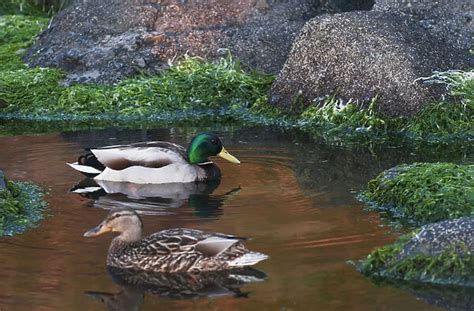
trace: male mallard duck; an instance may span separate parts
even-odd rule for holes
[[[68,165],[90,177],[95,175],[94,179],[121,182],[128,182],[142,184],[180,183],[215,180],[221,177],[220,169],[207,158],[211,156],[219,156],[231,162],[239,164],[241,162],[225,150],[218,136],[211,133],[201,133],[193,138],[187,150],[183,147],[174,143],[158,141],[137,143],[129,145],[118,145],[92,149],[86,154],[79,157],[77,163],[68,163]]]
[[[250,251],[241,243],[245,238],[219,233],[210,233],[198,230],[181,228],[163,230],[142,238],[143,223],[137,212],[131,209],[117,209],[110,212],[104,221],[84,234],[85,237],[93,237],[111,231],[121,233],[113,239],[109,248],[107,258],[107,265],[113,267],[124,269],[140,270],[156,272],[188,272],[215,271],[238,268],[253,265],[269,257],[264,254]]]

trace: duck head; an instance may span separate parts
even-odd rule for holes
[[[191,164],[201,164],[209,162],[208,157],[213,156],[218,156],[223,158],[233,163],[240,164],[240,161],[228,152],[223,146],[218,136],[212,133],[200,133],[193,138],[188,147],[187,152],[188,159]]]
[[[113,209],[107,216],[100,224],[95,227],[84,233],[83,237],[93,237],[109,232],[119,232],[121,240],[131,241],[135,241],[141,239],[142,234],[143,230],[143,224],[141,219],[137,212],[131,209]]]

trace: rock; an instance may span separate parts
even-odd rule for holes
[[[372,11],[366,12],[354,12],[316,17],[306,23],[294,43],[285,64],[271,90],[270,103],[287,111],[299,111],[308,106],[316,99],[329,95],[336,95],[340,98],[347,101],[351,99],[357,101],[362,105],[377,95],[378,101],[377,109],[384,115],[392,117],[413,115],[425,104],[442,96],[446,90],[438,85],[429,85],[414,81],[419,78],[429,76],[436,70],[463,69],[474,65],[473,59],[467,51],[452,46],[432,35],[419,25],[407,17],[397,14]]]
[[[0,170],[0,191],[7,190],[6,179],[5,175],[4,175],[3,171]]]
[[[399,255],[398,260],[402,260],[408,257],[412,257],[418,255],[424,255],[432,257],[436,256],[445,251],[450,251],[453,247],[459,254],[463,254],[466,252],[474,252],[474,217],[464,217],[458,219],[445,221],[423,226],[421,231],[417,234],[407,243],[405,245]]]
[[[423,226],[417,234],[403,237],[393,244],[385,246],[372,252],[367,258],[355,264],[357,269],[364,274],[372,278],[386,280],[390,282],[403,280],[410,284],[425,283],[443,285],[453,285],[474,288],[474,217],[465,217],[453,220],[449,220]]]
[[[421,26],[440,38],[457,47],[468,50],[472,47],[474,34],[474,2],[470,0],[442,1],[423,0],[377,0],[373,10],[393,12],[405,15],[409,17]]]
[[[113,83],[143,70],[144,64],[150,73],[157,72],[168,65],[168,61],[185,54],[195,55],[212,59],[222,56],[223,51],[228,51],[244,63],[256,69],[270,73],[277,73],[285,61],[293,40],[306,21],[320,13],[364,9],[371,9],[375,0],[360,0],[356,1],[340,0],[225,0],[190,1],[172,0],[163,1],[106,0],[102,1],[76,1],[58,14],[24,59],[30,66],[59,67],[71,73],[66,79],[65,83],[80,82],[96,82]],[[100,75],[81,74],[96,69]]]

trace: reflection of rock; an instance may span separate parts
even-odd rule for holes
[[[470,288],[433,286],[424,286],[417,288],[406,288],[411,292],[419,299],[434,306],[444,308],[448,310],[459,311],[470,311],[474,310],[474,289]]]
[[[248,293],[241,292],[240,288],[245,284],[264,281],[267,274],[252,268],[234,270],[211,272],[203,272],[198,274],[176,273],[153,273],[129,271],[108,267],[108,271],[114,282],[123,289],[117,294],[87,291],[86,294],[100,300],[106,305],[109,310],[138,310],[143,301],[144,293],[147,292],[164,298],[179,299],[214,298],[229,296],[242,297],[246,297]]]
[[[341,148],[323,144],[310,148],[295,148],[294,168],[297,179],[303,190],[314,193],[316,189],[350,197],[354,197],[349,191],[359,191],[366,188],[368,181],[375,177],[383,171],[401,163],[426,162],[446,161],[446,159],[455,163],[462,163],[466,158],[470,159],[467,152],[458,146],[443,146],[435,147],[416,150],[413,146],[400,144],[392,146],[381,145],[370,148],[355,145],[348,148]],[[305,146],[315,143],[302,141],[299,145]]]
[[[178,208],[183,206],[187,202],[189,207],[195,210],[196,216],[205,217],[216,216],[222,214],[221,208],[225,201],[240,191],[240,186],[222,195],[210,196],[219,186],[220,180],[208,182],[158,184],[139,184],[105,181],[97,181],[92,179],[86,178],[71,189],[71,192],[77,193],[81,195],[95,200],[94,207],[109,209],[119,207],[128,207],[136,209],[144,209],[148,211],[159,208]]]
[[[276,72],[281,68],[294,38],[299,30],[308,19],[324,12],[337,12],[362,9],[371,9],[375,0],[359,0],[355,1],[339,0],[223,0],[190,1],[172,0],[166,1],[102,0],[100,1],[75,1],[68,7],[57,14],[50,25],[30,51],[27,60],[30,65],[62,68],[70,72],[66,80],[70,82],[113,82],[145,70],[155,72],[167,65],[167,60],[186,53],[203,57],[214,58],[224,55],[229,51],[248,65],[267,72]]]
[[[398,282],[392,282],[385,280],[374,280],[375,283],[380,286],[393,286],[404,290],[411,293],[421,300],[431,305],[453,311],[470,311],[474,310],[474,288],[469,288],[453,286],[430,285],[424,284],[422,285],[414,283]]]
[[[434,99],[440,99],[445,91],[444,87],[413,82],[419,78],[433,75],[433,71],[469,68],[474,64],[469,51],[453,47],[430,33],[410,19],[403,15],[372,11],[319,16],[307,22],[295,40],[286,62],[277,79],[272,86],[271,103],[288,111],[298,111],[310,105],[316,99],[329,95],[335,95],[344,100],[355,100],[362,104],[377,96],[377,107],[385,116],[411,116]]]

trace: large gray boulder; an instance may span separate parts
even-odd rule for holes
[[[379,11],[391,12],[401,14],[407,16],[434,35],[454,46],[466,49],[470,49],[473,45],[474,29],[474,2],[471,0],[440,1],[428,0],[377,0],[373,9]]]
[[[429,76],[435,71],[466,68],[474,64],[469,52],[450,45],[431,34],[411,19],[402,15],[375,11],[368,11],[319,16],[307,22],[295,40],[286,62],[271,90],[270,103],[288,111],[298,111],[312,104],[316,99],[329,95],[337,95],[340,99],[357,101],[362,105],[374,97],[378,97],[378,108],[385,116],[410,116],[417,112],[423,105],[440,98],[445,90],[441,87],[414,82],[419,78]]]
[[[338,12],[362,9],[371,9],[375,0],[192,0],[188,1],[174,0],[163,1],[141,0],[108,0],[94,1],[76,0],[56,16],[48,29],[42,34],[37,42],[30,50],[25,59],[32,66],[59,67],[69,72],[65,82],[99,82],[112,83],[142,71],[157,72],[168,65],[168,60],[187,54],[213,59],[231,53],[245,64],[262,71],[270,73],[278,73],[285,61],[293,40],[306,21],[319,14],[326,12]]]

